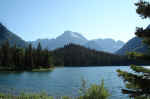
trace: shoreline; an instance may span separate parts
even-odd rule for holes
[[[56,67],[52,67],[48,68],[40,68],[30,69],[32,70],[28,69],[19,69],[21,70],[17,69],[12,69],[4,68],[0,68],[0,72],[40,72],[47,71],[51,71]]]

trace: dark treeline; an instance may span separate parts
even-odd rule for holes
[[[53,60],[53,62],[56,67],[58,65],[63,66],[61,65],[68,66],[121,66],[133,64],[142,65],[146,65],[150,64],[150,62],[148,61],[133,59],[129,59],[128,56],[121,56],[105,52],[97,51],[83,47],[79,45],[71,44],[67,44],[69,45],[64,46],[64,48],[60,48],[55,50],[55,51],[52,52],[54,62]]]
[[[121,56],[109,53],[97,51],[86,48],[79,45],[71,44],[64,46],[64,48],[60,48],[53,51],[48,51],[48,49],[42,49],[40,43],[39,43],[37,48],[33,48],[31,44],[27,45],[29,46],[25,48],[18,48],[16,45],[12,46],[11,47],[8,41],[0,47],[0,70],[28,70],[46,68],[50,68],[52,65],[57,66],[68,66],[66,67],[73,66],[117,66],[121,65],[120,66],[132,64],[138,64],[136,65],[145,64],[149,64],[150,62],[149,62],[142,60],[128,59],[128,57],[126,56]]]
[[[10,46],[9,42],[8,41],[4,43],[0,48],[0,66],[1,70],[29,70],[40,68],[48,68],[50,67],[52,63],[51,61],[51,57],[49,51],[46,49],[42,50],[40,43],[37,48],[33,48],[31,44],[27,45],[29,46],[25,48],[18,48],[15,44],[14,46]]]

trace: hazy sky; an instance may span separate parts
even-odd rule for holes
[[[138,0],[0,0],[0,21],[5,25],[13,32],[22,37],[23,39],[28,40],[34,40],[40,38],[54,38],[59,35],[63,33],[65,30],[69,30],[80,33],[88,39],[103,38],[112,38],[116,40],[121,40],[126,41],[132,38],[134,35],[135,30],[136,26],[142,26],[146,27],[150,22],[149,20],[142,20],[136,13],[136,8],[133,4]]]

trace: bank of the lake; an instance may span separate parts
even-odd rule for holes
[[[22,72],[0,72],[0,92],[3,93],[9,93],[11,88],[13,89],[13,94],[17,94],[16,95],[23,91],[28,92],[33,92],[37,93],[41,91],[44,91],[48,93],[48,95],[57,96],[77,96],[80,94],[78,93],[80,86],[81,88],[81,80],[83,77],[86,81],[87,79],[88,85],[86,86],[89,86],[94,83],[96,84],[100,84],[101,80],[104,79],[105,87],[109,90],[110,94],[111,94],[110,99],[128,99],[128,97],[127,96],[122,94],[120,89],[125,87],[123,82],[122,79],[117,76],[117,74],[116,70],[119,69],[127,71],[130,71],[129,67],[127,66],[104,67],[106,66],[103,67],[58,67],[51,71],[39,72],[26,71]]]
[[[42,72],[47,71],[51,71],[56,67],[52,66],[54,67],[46,68],[41,68],[43,67],[39,68],[27,69],[17,69],[8,67],[4,68],[5,67],[0,67],[0,72],[21,72],[28,71],[32,72],[30,71],[35,72]]]

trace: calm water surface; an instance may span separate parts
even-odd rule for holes
[[[109,91],[111,94],[111,95],[110,99],[129,99],[127,96],[122,94],[121,92],[121,88],[124,88],[124,84],[121,78],[120,79],[117,75],[116,69],[121,69],[127,71],[131,71],[128,66],[124,66],[122,67],[74,67],[66,68],[68,67],[62,68],[64,67],[59,68],[55,68],[52,72],[22,72],[18,73],[14,72],[14,73],[5,72],[1,72],[0,75],[0,92],[4,92],[5,93],[10,91],[11,92],[15,94],[18,94],[20,91],[31,92],[29,91],[34,92],[46,91],[49,95],[58,96],[76,96],[78,95],[78,91],[81,85],[81,80],[83,77],[86,81],[87,79],[88,84],[97,83],[95,84],[100,84],[101,80],[104,79],[105,85],[105,86]]]

